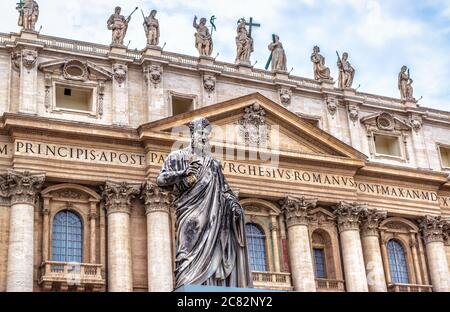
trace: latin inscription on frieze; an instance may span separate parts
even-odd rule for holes
[[[145,167],[145,155],[143,154],[125,152],[103,149],[90,148],[75,146],[54,144],[21,140],[16,140],[14,144],[14,155],[21,156],[39,157],[48,159],[63,160],[82,162],[100,164],[118,165],[122,166]]]
[[[262,178],[295,183],[306,184],[344,189],[355,189],[357,193],[361,194],[401,199],[406,200],[424,201],[436,203],[440,202],[441,206],[449,205],[449,199],[444,198],[440,198],[436,192],[415,189],[396,186],[355,181],[354,177],[350,176],[335,175],[326,173],[308,171],[283,168],[276,168],[268,166],[262,166],[250,164],[245,164],[232,161],[222,161],[221,163],[224,173],[234,175],[245,177],[258,177]],[[167,155],[152,152],[148,154],[150,163],[160,167],[164,162]]]

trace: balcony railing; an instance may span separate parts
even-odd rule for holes
[[[432,286],[430,285],[426,285],[408,284],[390,284],[388,287],[388,291],[391,292],[432,292]]]
[[[43,285],[44,289],[48,291],[57,288],[57,290],[71,290],[82,291],[86,290],[97,291],[101,290],[105,284],[105,280],[102,275],[103,265],[99,264],[69,263],[63,262],[47,261],[41,267],[41,274],[39,284]]]
[[[259,289],[278,290],[286,290],[290,291],[293,290],[291,279],[291,273],[259,272],[252,272],[253,276],[253,281],[254,287]]]
[[[343,280],[323,279],[316,279],[316,290],[319,292],[345,292],[345,283]]]

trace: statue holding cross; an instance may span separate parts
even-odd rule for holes
[[[245,18],[241,18],[238,22],[236,42],[237,50],[236,60],[235,63],[238,64],[250,66],[250,58],[251,54],[254,50],[254,42],[252,36],[252,27],[260,27],[261,24],[253,23],[253,18],[251,18],[249,23],[246,22]],[[246,26],[250,26],[249,27],[248,31]]]
[[[17,4],[17,9],[20,13],[19,17],[18,26],[22,26],[22,30],[31,31],[35,31],[35,26],[39,17],[39,7],[37,2],[33,0],[20,0]]]

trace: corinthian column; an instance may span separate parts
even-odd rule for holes
[[[147,248],[148,270],[148,292],[169,292],[173,291],[173,270],[172,266],[171,233],[170,213],[171,197],[169,193],[164,191],[147,180],[143,187],[142,197],[145,201],[145,206],[147,218]]]
[[[107,211],[108,239],[108,290],[111,292],[131,292],[133,288],[131,252],[130,231],[131,200],[140,194],[140,185],[132,185],[125,182],[121,183],[116,183],[107,181],[103,190],[103,195],[105,202],[105,208]]]
[[[426,252],[433,290],[436,292],[450,292],[450,281],[449,272],[444,243],[444,227],[447,222],[440,217],[426,216],[418,222],[422,231],[423,237],[426,247]]]
[[[294,289],[295,291],[304,292],[315,292],[316,290],[315,280],[308,226],[309,219],[308,212],[311,208],[315,208],[318,200],[307,200],[305,197],[299,198],[288,196],[280,203],[285,214],[286,223],[288,228],[288,243],[291,271]]]
[[[11,209],[9,233],[8,259],[7,274],[7,283],[6,290],[9,292],[33,292],[33,286],[34,250],[34,211],[36,200],[36,196],[45,181],[45,174],[33,174],[27,171],[23,172],[9,170],[7,177],[7,184],[11,201]]]
[[[334,212],[337,217],[339,233],[340,233],[342,253],[347,291],[352,292],[368,292],[368,287],[361,241],[359,229],[361,215],[366,209],[356,203],[352,204],[342,202],[339,203]]]
[[[363,252],[365,262],[365,266],[367,274],[368,287],[371,292],[387,292],[387,286],[385,278],[384,270],[379,238],[379,228],[380,222],[386,218],[387,212],[383,211],[369,210],[363,214],[363,219],[361,232]]]

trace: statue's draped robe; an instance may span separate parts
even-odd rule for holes
[[[408,97],[408,84],[409,76],[406,72],[402,72],[399,74],[398,85],[401,95],[402,100],[403,99],[407,99]]]
[[[312,53],[311,59],[313,63],[313,67],[315,80],[329,79],[331,78],[330,74],[330,70],[329,68],[325,66],[325,59],[322,55],[318,53],[314,53],[313,55]]]
[[[177,223],[176,288],[189,284],[215,286],[239,287],[243,288],[252,287],[252,282],[247,253],[243,210],[238,201],[231,191],[222,172],[219,162],[210,156],[205,156],[195,184],[190,189],[185,178],[178,184],[173,185],[173,192],[177,197],[174,203],[176,209]],[[191,150],[190,148],[171,153],[164,164],[161,174],[185,170],[189,165],[191,157]]]
[[[211,35],[208,28],[203,25],[199,25],[195,28],[197,29],[197,33],[195,35],[196,40],[195,44],[201,56],[209,56],[212,54],[213,48],[213,43]]]
[[[338,66],[340,70],[339,83],[339,87],[342,88],[351,88],[353,81],[355,73],[354,69],[348,60],[340,60],[340,65],[338,62]]]
[[[123,45],[124,40],[128,27],[128,22],[123,15],[117,14],[112,14],[107,23],[110,30],[112,30],[112,43],[115,44],[119,45]]]
[[[237,29],[237,34],[236,41],[237,51],[236,62],[242,61],[245,62],[249,62],[250,60],[251,53],[254,51],[253,40],[249,35],[249,34],[245,26],[246,25],[239,25]]]
[[[278,43],[273,43],[269,45],[269,50],[272,51],[272,71],[286,71],[287,69],[287,60],[286,56],[285,51],[281,42],[276,42]]]

